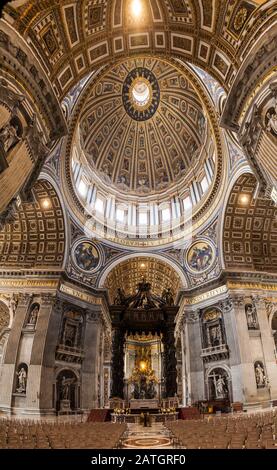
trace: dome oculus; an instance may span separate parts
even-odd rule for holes
[[[151,87],[150,83],[143,79],[139,77],[134,83],[132,87],[131,88],[131,96],[135,104],[140,107],[143,107],[148,105],[151,95]]]
[[[153,72],[143,67],[139,67],[130,71],[125,80],[123,85],[122,96],[124,106],[128,115],[137,121],[145,121],[151,118],[155,113],[159,105],[160,99],[160,90],[158,82]]]

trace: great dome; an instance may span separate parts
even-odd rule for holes
[[[81,116],[79,128],[80,142],[89,172],[98,179],[98,183],[107,185],[122,193],[137,195],[152,195],[169,189],[198,168],[201,163],[207,131],[207,122],[201,102],[196,91],[188,79],[178,70],[170,64],[157,59],[132,59],[115,66],[102,76],[92,89]]]

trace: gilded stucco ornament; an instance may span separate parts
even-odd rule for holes
[[[247,18],[248,14],[247,8],[243,7],[241,8],[240,8],[235,17],[234,22],[234,27],[235,31],[240,31],[242,28]]]

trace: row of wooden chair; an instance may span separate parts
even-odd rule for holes
[[[72,422],[64,423],[34,422],[18,420],[8,420],[4,419],[0,421],[0,448],[17,449],[86,449],[110,449],[115,448],[126,430],[126,424],[110,423],[78,423]]]
[[[257,413],[248,415],[221,417],[209,417],[202,420],[187,420],[189,421],[180,420],[177,422],[169,422],[166,424],[173,436],[173,440],[176,447],[196,449],[206,448],[225,449],[234,449],[273,448],[277,450],[277,411],[271,411],[264,413]]]

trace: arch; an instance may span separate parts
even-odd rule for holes
[[[0,232],[0,270],[3,271],[41,268],[55,270],[61,269],[63,265],[65,249],[65,226],[63,213],[59,197],[56,192],[51,183],[45,180],[39,180],[35,185],[33,190],[34,202],[30,203],[26,203],[22,202],[18,207],[14,217],[14,222],[6,224]]]
[[[227,270],[259,271],[273,273],[277,273],[277,243],[276,239],[277,223],[277,209],[271,200],[256,197],[256,193],[257,179],[251,174],[247,173],[240,176],[235,183],[231,190],[224,214],[223,235],[223,248],[225,268]]]
[[[276,61],[276,18],[274,15],[274,2],[268,2],[268,11],[264,8],[260,10],[261,16],[265,20],[260,22],[258,31],[254,30],[254,34],[251,34],[251,26],[249,29],[249,34],[246,35],[240,47],[241,56],[243,57],[229,93],[221,120],[222,125],[227,128],[238,131],[243,116],[247,116],[249,109],[249,99],[253,104],[253,99],[257,91],[261,89],[261,83],[265,82],[267,77],[272,74],[272,69]]]
[[[261,8],[261,0],[255,8],[252,1],[243,3],[247,13],[238,30],[234,29],[235,20],[239,13],[239,5],[232,7],[226,2],[210,1],[208,7],[203,0],[184,0],[178,2],[171,0],[164,2],[160,0],[143,1],[146,12],[141,15],[137,23],[127,12],[128,3],[124,0],[111,0],[92,5],[88,0],[75,5],[51,5],[49,1],[45,0],[38,5],[21,6],[16,3],[5,7],[5,15],[11,17],[10,21],[16,33],[21,34],[37,56],[42,58],[48,76],[52,82],[56,96],[60,99],[93,67],[100,67],[109,61],[114,61],[119,57],[129,57],[147,53],[161,56],[174,55],[201,66],[221,82],[222,86],[228,89],[232,84],[234,75],[243,60],[243,52],[255,38],[251,30],[253,23],[259,24],[261,31],[272,19],[274,12],[271,2]],[[141,26],[138,34],[138,24]]]
[[[60,203],[63,212],[64,224],[65,235],[64,258],[62,268],[65,269],[70,249],[70,241],[71,237],[70,230],[70,222],[69,218],[68,211],[64,202],[62,191],[59,185],[55,179],[55,175],[51,172],[49,168],[47,168],[47,172],[43,170],[40,174],[39,179],[40,180],[48,181],[53,188],[56,193]]]
[[[249,165],[244,162],[240,167],[234,174],[229,182],[228,187],[223,199],[222,210],[219,216],[219,220],[218,227],[219,225],[218,234],[218,249],[220,262],[223,269],[225,268],[223,243],[224,227],[225,216],[226,210],[231,193],[236,182],[241,175],[246,174],[253,174],[253,173]]]
[[[14,29],[23,34],[25,39],[43,60],[48,74],[51,78],[56,95],[61,98],[93,67],[100,67],[109,61],[114,61],[118,57],[130,57],[146,52],[163,56],[170,54],[198,64],[214,75],[224,86],[228,86],[226,78],[230,79],[233,69],[237,67],[234,57],[238,41],[230,42],[227,47],[222,31],[216,28],[216,20],[219,16],[226,17],[222,24],[229,22],[230,9],[226,8],[225,1],[216,6],[214,1],[208,11],[196,1],[185,0],[179,3],[174,0],[170,0],[166,3],[159,0],[143,2],[147,12],[141,15],[139,20],[140,30],[138,34],[138,24],[127,12],[128,3],[123,0],[114,0],[91,6],[87,0],[80,5],[55,6],[55,13],[49,21],[49,15],[52,10],[47,1],[42,1],[39,6],[31,6],[22,16],[22,11],[10,6],[5,9],[6,14],[11,15]],[[195,32],[197,24],[197,33],[203,42],[197,40]],[[48,25],[46,33],[42,26]],[[53,61],[59,50],[59,56]],[[211,41],[212,36],[216,39]]]
[[[209,306],[204,309],[201,313],[201,324],[202,342],[202,346],[204,349],[209,348],[216,348],[223,345],[227,343],[226,338],[226,333],[225,329],[224,318],[222,310],[216,306]]]
[[[217,364],[219,365],[214,365],[209,368],[206,372],[206,385],[208,397],[209,400],[223,400],[228,402],[232,402],[232,377],[231,372],[228,366],[223,364]]]
[[[80,391],[79,393],[80,382],[77,371],[72,368],[68,367],[64,367],[57,372],[56,371],[55,386],[55,405],[56,411],[61,413],[66,412],[70,412],[80,408]]]
[[[232,378],[232,375],[230,367],[225,364],[220,364],[216,365],[211,365],[208,369],[207,367],[206,374],[206,380],[207,382],[207,378],[214,369],[219,368],[220,368],[225,370],[227,374],[230,379]]]
[[[141,252],[143,253],[137,253],[127,254],[119,257],[115,260],[109,263],[103,271],[100,276],[98,280],[98,287],[107,287],[107,279],[110,273],[122,263],[131,261],[137,259],[137,264],[136,268],[138,268],[138,263],[145,264],[149,261],[154,260],[160,263],[162,268],[163,265],[171,271],[172,279],[175,279],[177,283],[177,287],[167,280],[166,284],[170,287],[173,287],[173,291],[177,294],[177,290],[181,288],[187,287],[188,284],[186,278],[184,271],[177,264],[174,260],[170,259],[165,256],[155,253]],[[136,287],[136,283],[135,279],[139,276],[141,277],[147,273],[141,270],[141,274],[134,277],[134,279],[131,285],[134,292]],[[114,285],[114,287],[110,286],[111,290],[111,294],[115,295],[115,287],[119,287]],[[151,283],[152,276],[146,280]],[[159,288],[156,293],[161,293]]]
[[[0,338],[1,336],[2,331],[9,327],[10,323],[10,312],[7,304],[1,299],[0,300]]]

